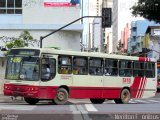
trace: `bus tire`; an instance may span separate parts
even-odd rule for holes
[[[97,99],[91,98],[90,101],[94,104],[101,104],[106,100],[104,99]]]
[[[129,102],[131,95],[129,90],[125,88],[121,91],[120,98],[118,99],[113,100],[116,102],[114,103],[121,104],[125,104],[129,103]]]
[[[26,102],[31,105],[34,105],[38,103],[39,101],[39,99],[33,98],[28,98],[24,97],[25,102]]]
[[[66,103],[68,100],[69,94],[67,90],[63,88],[59,88],[57,91],[56,96],[52,102],[58,105],[62,105]]]

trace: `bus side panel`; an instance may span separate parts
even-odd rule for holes
[[[70,87],[70,98],[76,98],[80,99],[87,98],[102,98],[102,95],[103,87]]]
[[[143,87],[145,81],[144,77],[135,77],[133,83],[130,88],[131,92],[131,97],[134,98],[140,98]]]
[[[156,95],[157,87],[156,89],[157,85],[156,83],[158,83],[156,81],[158,80],[155,78],[147,78],[146,80],[145,78],[145,82],[144,85],[143,90],[140,97],[143,98],[153,97]]]
[[[56,90],[57,92],[58,87],[52,86],[40,86],[39,88],[39,92],[38,96],[40,96],[37,98],[42,99],[54,99],[56,95]]]
[[[103,76],[87,75],[73,75],[73,83],[71,87],[70,88],[70,97],[73,98],[82,98],[80,99],[85,98],[102,98],[103,92]]]
[[[120,98],[120,95],[122,88],[118,88],[117,86],[117,88],[113,88],[109,87],[110,88],[104,88],[103,93],[103,98],[109,99]]]

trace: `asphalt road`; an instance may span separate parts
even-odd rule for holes
[[[105,103],[101,104],[91,104],[89,100],[86,99],[82,100],[78,100],[70,99],[70,101],[65,105],[54,105],[47,101],[40,102],[39,104],[35,105],[29,105],[24,102],[16,102],[9,103],[1,102],[0,105],[0,116],[1,120],[115,120],[124,119],[122,120],[129,119],[127,120],[134,119],[141,120],[146,119],[150,120],[154,119],[155,120],[159,120],[160,118],[160,98],[158,93],[156,96],[157,97],[145,99],[132,99],[129,104],[116,104],[112,101],[107,101],[106,99]]]

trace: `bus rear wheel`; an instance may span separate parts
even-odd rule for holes
[[[104,99],[97,99],[91,98],[90,101],[94,104],[101,104],[106,100]]]
[[[122,90],[120,95],[120,99],[115,99],[115,101],[114,99],[115,103],[120,104],[125,104],[129,103],[129,102],[131,95],[129,90],[125,88],[125,89]]]
[[[66,103],[68,100],[69,94],[67,90],[63,88],[59,88],[57,91],[57,92],[56,96],[52,102],[58,105],[62,105]]]
[[[33,98],[28,98],[24,97],[25,102],[26,102],[31,105],[34,105],[39,102],[39,99]]]

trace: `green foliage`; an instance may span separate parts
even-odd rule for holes
[[[35,38],[34,40],[33,38],[29,32],[27,31],[23,31],[18,38],[11,38],[13,39],[8,42],[6,42],[6,46],[8,49],[22,47],[29,47],[27,46],[31,45],[33,46],[33,42],[36,42]]]
[[[138,0],[138,3],[133,6],[132,5],[131,11],[132,9],[132,13],[134,16],[138,16],[138,15],[147,19],[151,21],[153,20],[154,21],[158,23],[160,23],[160,0]]]

